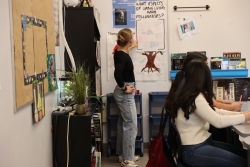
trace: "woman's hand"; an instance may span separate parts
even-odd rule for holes
[[[250,121],[250,112],[248,111],[241,113],[244,114],[245,117],[245,121]]]
[[[129,93],[131,93],[129,94],[133,93],[134,89],[135,88],[131,85],[126,86],[127,88],[128,89],[124,92]]]
[[[242,102],[234,102],[230,104],[233,108],[233,111],[240,111],[242,107]]]

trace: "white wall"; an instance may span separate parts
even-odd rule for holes
[[[218,1],[212,0],[168,0],[168,15],[169,53],[180,52],[185,52],[191,50],[206,50],[209,57],[219,55],[224,51],[241,51],[243,56],[247,57],[248,67],[250,66],[250,48],[250,35],[249,31],[250,23],[250,12],[248,8],[250,5],[250,0],[242,0],[240,2],[233,0],[222,0]],[[33,124],[31,107],[27,106],[14,114],[13,106],[14,106],[12,70],[10,33],[10,25],[8,0],[2,0],[0,7],[1,14],[0,17],[1,26],[0,31],[0,92],[0,149],[0,167],[52,167],[52,145],[51,140],[52,138],[50,130],[51,124],[51,112],[56,105],[56,92],[50,94],[46,96],[46,116],[37,124]],[[112,28],[112,0],[92,0],[101,13],[101,27],[102,79],[102,83],[103,93],[109,93],[113,91],[115,84],[113,81],[107,81],[107,75],[105,71],[107,70],[106,51],[106,33],[109,31],[119,31]],[[155,91],[166,91],[170,88],[171,82],[167,81],[146,82],[137,82],[138,88],[143,93],[144,141],[148,143],[148,92]],[[201,26],[201,33],[180,41],[175,26],[175,24],[179,17],[194,16],[203,15],[197,20]],[[203,6],[207,4],[211,6],[210,12],[175,12],[172,10],[173,6]],[[57,47],[57,58],[59,55],[59,50]],[[107,137],[105,132],[105,142],[107,142]],[[61,60],[57,59],[57,65]]]
[[[96,7],[100,13],[101,37],[101,59],[102,65],[101,63],[102,77],[102,88],[103,92],[101,93],[112,93],[114,89],[116,84],[115,81],[108,81],[107,78],[107,62],[106,57],[107,59],[106,52],[107,54],[106,47],[106,38],[107,32],[117,32],[121,29],[115,29],[113,28],[112,15],[112,0],[105,0],[105,2],[102,0],[94,0],[93,3]],[[142,104],[143,118],[144,138],[144,142],[148,142],[149,140],[149,134],[148,129],[149,125],[148,122],[149,118],[148,115],[148,92],[157,91],[165,91],[169,90],[170,86],[170,82],[171,81],[168,80],[164,81],[156,81],[148,82],[150,81],[137,82],[137,89],[139,89],[142,94]],[[104,131],[104,143],[107,143],[107,136],[106,124],[104,124],[104,128],[106,131]],[[166,78],[170,78],[168,73]],[[131,30],[135,31],[135,28]]]
[[[248,0],[242,0],[238,2],[234,0],[222,0],[218,1],[212,0],[191,0],[187,1],[183,0],[169,0],[168,3],[169,42],[169,47],[170,53],[179,52],[184,52],[194,50],[207,51],[207,57],[217,56],[221,56],[222,52],[231,51],[241,51],[243,57],[247,58],[248,69],[250,66],[250,57],[249,59],[250,51],[249,47],[250,45],[250,35],[249,31],[250,25],[250,13],[249,9],[250,1]],[[187,17],[191,17],[195,16],[199,25],[200,25],[201,32],[193,36],[180,40],[177,31],[176,24],[179,20],[179,18]],[[203,9],[198,10],[196,9],[179,9],[176,11],[172,10],[174,6],[178,6],[182,7],[189,6],[204,6],[206,5],[210,5],[210,9],[207,11]]]
[[[12,67],[11,50],[10,17],[9,13],[10,13],[9,7],[8,0],[1,0],[0,11],[0,22],[2,23],[0,29],[0,76],[0,123],[0,167],[52,167],[52,146],[51,123],[51,113],[56,105],[56,92],[51,93],[45,97],[46,108],[46,114],[44,118],[37,124],[33,124],[32,110],[30,105],[25,107],[15,113],[13,107],[14,106],[13,87]]]
[[[250,25],[250,12],[248,8],[250,5],[250,0],[243,0],[240,2],[233,0],[222,0],[218,1],[212,0],[191,0],[187,1],[183,0],[165,0],[167,3],[168,19],[167,17],[168,25],[168,43],[167,45],[168,51],[166,52],[171,53],[193,51],[207,51],[207,57],[222,55],[223,51],[242,51],[242,57],[246,57],[248,66],[250,66],[250,58],[247,57],[250,53],[250,37],[249,29]],[[108,81],[107,76],[106,36],[107,32],[118,32],[119,29],[113,29],[112,14],[112,0],[93,0],[93,4],[97,7],[100,13],[101,27],[101,39],[102,83],[103,93],[108,93],[112,92],[116,84],[115,81]],[[168,91],[171,85],[171,81],[167,80],[165,81],[145,82],[137,82],[138,88],[143,95],[143,114],[144,142],[148,142],[149,138],[148,129],[149,125],[148,108],[148,92],[157,91]],[[201,32],[193,36],[180,40],[178,35],[177,26],[178,18],[191,17],[195,15],[201,28]],[[172,6],[204,6],[209,4],[211,7],[209,11],[202,9],[194,9],[184,10],[175,12]],[[104,142],[107,143],[107,134],[104,130]],[[169,72],[167,72],[167,78],[169,78]],[[107,128],[105,123],[104,126]]]

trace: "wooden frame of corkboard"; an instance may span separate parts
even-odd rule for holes
[[[11,0],[10,7],[12,10],[12,22],[13,48],[13,70],[15,102],[14,107],[15,111],[33,102],[33,98],[32,83],[33,79],[44,80],[44,93],[46,94],[48,91],[48,81],[46,77],[47,71],[47,54],[55,54],[54,23],[53,4],[53,0],[47,0],[43,1],[39,0]]]

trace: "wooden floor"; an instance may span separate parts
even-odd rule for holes
[[[107,153],[105,152],[104,151],[101,161],[101,167],[120,167],[120,163],[118,161],[118,156],[113,156],[107,157]],[[141,157],[140,158],[137,162],[136,160],[136,164],[139,166],[137,167],[145,167],[147,163],[148,159],[148,150],[144,150],[144,155],[145,156]]]

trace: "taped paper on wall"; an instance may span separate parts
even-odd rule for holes
[[[200,28],[198,23],[197,22],[195,17],[190,17],[192,18],[184,18],[179,21],[177,25],[180,39],[182,39],[186,37],[188,37],[192,35],[196,34],[200,32]]]
[[[140,52],[139,52],[134,49],[132,49],[129,54],[131,57],[134,66],[134,70],[135,80],[138,81],[143,81],[162,80],[166,80],[166,71],[167,73],[166,66],[166,62],[167,56],[165,52],[158,51]],[[107,60],[108,66],[107,68],[108,80],[114,80],[114,65],[113,54],[113,49],[116,45],[117,33],[108,32],[107,37]]]
[[[148,1],[141,2],[143,1],[139,1],[137,2],[136,3],[136,12],[135,16],[136,20],[136,38],[138,42],[138,45],[137,50],[140,51],[165,51],[166,49],[165,44],[166,46],[166,40],[165,42],[166,36],[165,30],[166,18],[166,9],[164,3],[161,1],[154,2],[154,1]]]

